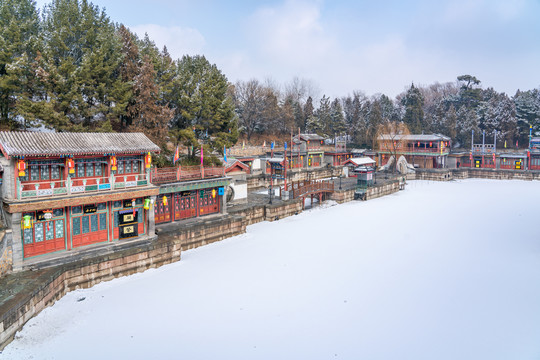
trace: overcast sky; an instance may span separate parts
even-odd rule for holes
[[[311,1],[284,0],[280,1],[158,0],[93,0],[94,4],[105,8],[112,21],[123,23],[142,37],[146,31],[161,49],[164,44],[175,59],[185,54],[203,54],[220,68],[230,81],[270,78],[279,83],[288,82],[295,76],[312,80],[320,89],[321,95],[344,96],[355,90],[364,90],[368,95],[379,93],[395,96],[412,83],[426,85],[435,82],[455,81],[456,77],[463,74],[473,75],[482,81],[482,85],[513,95],[517,89],[525,90],[540,87],[540,0],[478,0],[430,1],[426,0],[364,1],[345,0]],[[50,1],[38,0],[38,7]]]

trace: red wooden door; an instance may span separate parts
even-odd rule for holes
[[[154,207],[155,217],[155,223],[162,223],[169,222],[172,220],[171,215],[171,204],[173,203],[172,199],[168,198],[168,202],[166,206],[163,203],[163,197],[158,197],[156,203]]]
[[[107,233],[107,212],[103,212],[72,218],[72,246],[75,247],[83,246],[101,242],[105,242],[108,240]]]
[[[209,189],[209,191],[205,191],[203,197],[199,199],[199,215],[201,216],[216,213],[220,212],[219,211],[219,203],[218,199],[217,190],[216,191],[215,197],[211,195],[213,194],[212,193]]]
[[[64,219],[40,222],[36,222],[33,228],[23,230],[24,253],[24,257],[27,257],[44,254],[66,249],[65,234],[65,224]]]

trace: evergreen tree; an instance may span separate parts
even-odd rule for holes
[[[313,100],[311,96],[309,96],[306,101],[303,111],[304,119],[303,123],[300,127],[301,131],[305,131],[307,126],[308,120],[314,113]]]
[[[403,118],[403,122],[407,125],[408,128],[411,133],[421,133],[424,127],[424,114],[423,110],[424,100],[418,88],[416,88],[413,83],[403,98],[401,102],[405,109],[405,113]]]
[[[330,114],[331,118],[331,126],[329,135],[332,136],[337,134],[338,135],[344,134],[347,128],[343,111],[340,101],[336,98],[331,104]]]
[[[84,0],[55,0],[45,9],[44,35],[47,40],[44,56],[46,60],[48,76],[46,82],[48,100],[47,105],[50,112],[42,114],[45,124],[59,131],[112,131],[111,123],[123,113],[129,98],[129,87],[125,86],[119,75],[120,54],[120,42],[116,35],[115,29],[104,11]]]
[[[170,105],[174,110],[173,130],[187,129],[194,132],[195,140],[208,143],[211,148],[220,151],[225,146],[230,146],[236,142],[238,136],[237,131],[237,120],[232,99],[229,95],[227,79],[215,65],[208,62],[204,56],[189,56],[185,55],[177,64],[177,72],[172,85],[170,97],[171,101]],[[189,145],[193,139],[188,136],[181,140]]]
[[[35,77],[36,63],[40,51],[41,41],[39,34],[40,26],[38,13],[35,6],[35,2],[30,0],[0,0],[0,127],[7,129],[17,127],[16,119],[21,113],[16,105],[16,101],[28,101],[38,90],[33,82]]]
[[[321,97],[319,108],[316,110],[314,115],[318,118],[318,121],[322,128],[318,134],[322,136],[327,135],[333,134],[332,120],[331,107],[331,103],[329,98],[323,95],[322,99]]]
[[[534,90],[522,91],[524,92],[518,90],[513,99],[515,105],[516,111],[518,137],[520,142],[527,140],[530,125],[532,125],[533,129],[533,135],[535,136],[540,135],[540,89],[532,89]]]

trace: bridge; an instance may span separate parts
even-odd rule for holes
[[[310,197],[312,205],[314,197],[317,197],[320,203],[330,194],[334,192],[334,183],[330,181],[323,181],[301,180],[303,181],[293,182],[288,184],[283,190],[288,191],[290,199],[302,199],[302,206],[304,209],[305,199]]]

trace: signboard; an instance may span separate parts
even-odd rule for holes
[[[136,224],[138,217],[138,209],[134,209],[136,210],[120,211],[119,214],[119,225]]]
[[[224,187],[220,187],[219,189],[218,187],[218,195],[223,196],[225,192],[225,191]]]
[[[122,239],[134,237],[138,236],[138,227],[136,223],[135,224],[125,225],[121,225],[119,228],[119,238]]]
[[[97,206],[95,204],[92,204],[88,205],[84,205],[83,210],[85,214],[94,213],[97,211]]]
[[[132,207],[132,203],[131,199],[126,199],[124,200],[123,201],[123,207],[128,208],[128,207],[130,208]]]
[[[36,220],[39,221],[44,221],[45,219],[44,215],[44,211],[37,211],[36,214]]]

